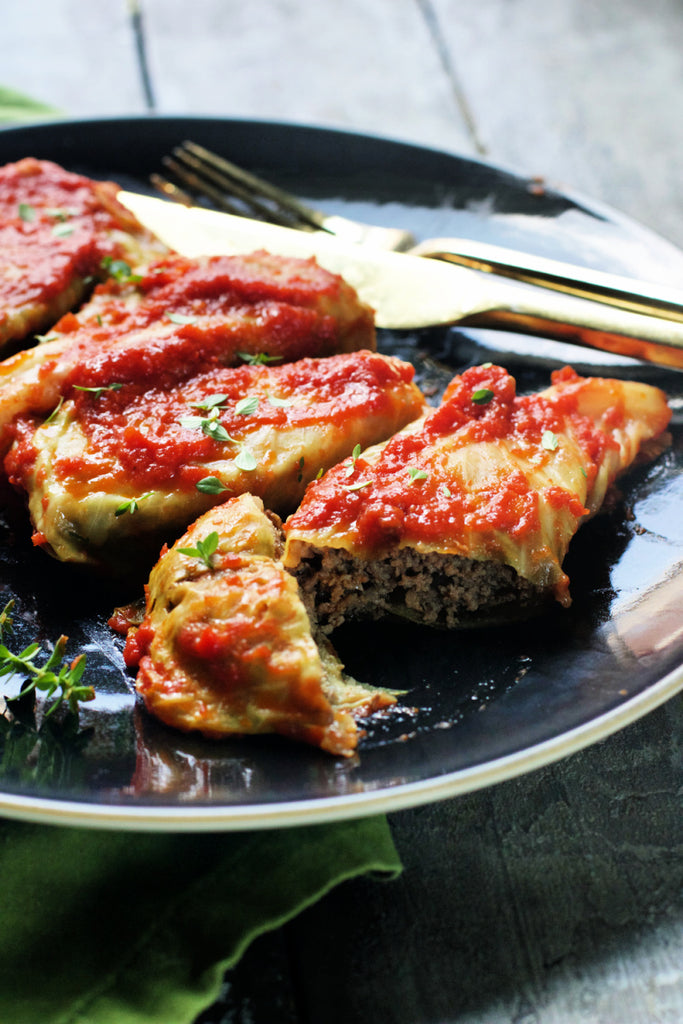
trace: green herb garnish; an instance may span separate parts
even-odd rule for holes
[[[251,354],[252,353],[239,352],[238,355],[244,362],[250,365],[261,365],[281,361],[283,357],[281,356],[269,356],[265,353]]]
[[[248,396],[236,402],[235,413],[239,415],[252,415],[257,410],[259,403],[258,397],[254,396]]]
[[[113,383],[109,385],[93,387],[85,386],[73,385],[75,391],[76,390],[91,393],[98,399],[104,391],[118,391],[123,387],[123,383]]]
[[[202,420],[200,425],[203,433],[215,441],[224,443],[234,441],[217,419],[207,418]]]
[[[115,510],[115,516],[118,517],[126,513],[133,514],[138,511],[139,503],[153,496],[153,492],[148,492],[140,496],[123,501]]]
[[[283,399],[276,396],[268,395],[267,398],[269,404],[274,407],[279,408],[289,407],[294,405],[294,401],[290,399]]]
[[[142,279],[141,275],[134,274],[130,265],[125,260],[119,259],[115,259],[109,256],[105,256],[101,263],[101,267],[108,272],[109,276],[116,280],[119,283],[139,283]]]
[[[73,215],[75,211],[62,208],[45,208],[45,214],[61,222],[66,221],[69,217]]]
[[[59,400],[56,406],[44,421],[44,425],[52,422],[59,412],[62,406],[64,401],[64,397],[60,396]]]
[[[47,717],[63,703],[67,703],[71,712],[77,712],[78,702],[94,700],[95,694],[93,688],[80,683],[86,666],[85,654],[78,655],[70,664],[62,664],[68,640],[67,636],[60,636],[44,665],[37,665],[35,659],[41,652],[40,644],[32,643],[18,654],[12,653],[4,643],[0,643],[0,676],[24,675],[28,678],[16,699],[20,699],[32,692],[43,691],[49,701],[54,697],[54,701],[45,713]],[[0,639],[4,639],[4,634],[13,632],[11,615],[14,604],[13,600],[6,604],[0,616]]]
[[[227,489],[220,480],[220,479],[214,476],[211,476],[200,479],[195,485],[196,489],[205,494],[217,495],[227,490]]]
[[[363,488],[371,485],[372,481],[370,480],[364,480],[352,485],[344,485],[342,489],[350,492],[357,491]]]
[[[345,473],[347,477],[351,476],[355,470],[356,462],[361,453],[361,445],[357,443],[352,452],[351,457],[351,462],[347,465]]]
[[[241,450],[234,460],[234,463],[240,470],[249,472],[255,470],[258,464],[253,454],[247,448],[242,448]]]
[[[196,323],[198,318],[196,316],[167,312],[166,317],[175,324],[182,325],[192,324]]]
[[[190,429],[201,429],[204,434],[215,441],[224,443],[229,442],[236,443],[218,420],[218,407],[211,409],[210,416],[204,417],[193,416],[181,418],[179,422],[181,426]]]
[[[494,398],[494,392],[487,388],[481,388],[474,391],[471,396],[471,400],[476,404],[482,405],[487,404]]]
[[[543,448],[549,451],[555,451],[559,446],[559,440],[558,436],[548,429],[543,432],[541,442]]]
[[[411,482],[428,479],[428,473],[421,469],[414,467],[409,467],[408,471],[411,481]]]
[[[19,203],[18,208],[18,214],[21,220],[25,222],[31,222],[35,220],[36,214],[35,208],[31,205],[26,203]]]
[[[203,401],[190,403],[193,407],[207,410],[211,410],[215,408],[224,407],[230,396],[221,394],[210,396]]]
[[[207,535],[204,539],[198,541],[196,547],[182,548],[178,548],[178,551],[191,557],[195,557],[199,559],[210,569],[212,568],[212,557],[218,548],[219,536],[217,532],[213,531]]]

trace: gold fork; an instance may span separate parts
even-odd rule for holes
[[[433,238],[417,242],[412,234],[406,230],[366,224],[324,212],[303,203],[297,197],[191,141],[185,141],[161,162],[182,186],[158,174],[151,175],[150,180],[162,195],[188,207],[195,207],[199,198],[206,198],[221,211],[303,231],[322,231],[343,241],[357,243],[383,250],[435,258],[470,269],[510,278],[519,283],[535,285],[582,299],[590,299],[636,313],[683,321],[682,294],[669,288],[563,262],[467,238]]]
[[[344,241],[370,245],[380,249],[403,252],[415,244],[414,236],[406,230],[363,223],[341,216],[329,214],[303,203],[294,195],[247,171],[224,158],[191,141],[186,141],[174,148],[172,155],[163,158],[162,163],[166,169],[182,186],[158,174],[151,175],[152,184],[165,196],[189,206],[195,205],[195,197],[206,197],[221,211],[233,214],[250,216],[269,222],[302,230],[321,230],[340,238]]]

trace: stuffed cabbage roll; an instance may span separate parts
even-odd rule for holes
[[[247,365],[236,368],[214,367],[169,385],[161,370],[151,379],[143,362],[138,377],[100,388],[87,376],[44,423],[29,417],[17,421],[15,441],[4,462],[11,483],[27,492],[35,540],[60,560],[103,565],[115,571],[136,565],[184,530],[192,520],[218,502],[246,491],[260,496],[268,508],[282,515],[293,511],[311,480],[353,452],[390,436],[423,412],[424,399],[414,380],[413,366],[398,359],[370,352],[357,352],[320,359],[305,359],[279,366]]]
[[[335,467],[309,486],[300,508],[285,524],[287,542],[284,564],[296,574],[309,602],[329,630],[355,616],[399,613],[424,623],[451,627],[527,614],[548,596],[569,605],[569,581],[561,566],[570,542],[580,525],[600,508],[612,483],[635,459],[661,452],[670,415],[664,393],[652,386],[626,381],[580,377],[569,368],[553,374],[552,386],[537,395],[517,396],[514,379],[501,367],[487,365],[470,369],[451,382],[439,407],[385,443],[368,449],[352,462]]]
[[[165,550],[151,573],[147,587],[145,616],[140,626],[130,629],[125,650],[128,665],[137,668],[136,688],[149,711],[170,726],[216,738],[246,734],[275,733],[318,746],[334,755],[351,756],[360,734],[355,720],[396,702],[392,694],[362,685],[349,678],[326,639],[318,637],[300,598],[296,582],[279,561],[282,543],[278,520],[265,514],[261,501],[246,493],[205,513],[169,550]]]
[[[258,252],[249,255],[191,260],[170,254],[144,268],[134,268],[122,261],[108,262],[108,280],[97,286],[89,302],[76,313],[67,313],[50,331],[41,344],[0,362],[0,451],[7,450],[14,421],[21,415],[49,415],[74,385],[96,389],[149,379],[151,384],[180,382],[195,372],[215,365],[233,366],[252,361],[276,363],[376,347],[373,313],[339,276],[328,273],[311,260],[289,259]]]
[[[0,350],[47,328],[85,297],[94,279],[105,275],[106,264],[112,261],[127,261],[140,264],[165,252],[167,248],[152,236],[117,199],[118,186],[110,182],[101,182],[67,171],[52,162],[28,158],[0,167]]]

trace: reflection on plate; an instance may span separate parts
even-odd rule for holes
[[[683,394],[683,375],[606,354],[504,333],[442,329],[403,335],[382,332],[379,347],[415,362],[422,385],[437,391],[450,375],[485,359],[506,365],[522,389],[546,387],[551,369],[569,362],[580,371],[641,378],[666,389],[675,411],[672,448],[652,466],[634,472],[624,484],[622,505],[585,526],[573,543],[566,565],[572,582],[573,606],[519,626],[453,634],[388,623],[343,628],[334,641],[350,672],[362,681],[406,690],[404,711],[370,723],[358,757],[348,762],[273,737],[213,742],[178,734],[151,720],[137,704],[121,656],[121,643],[105,623],[114,606],[136,596],[82,576],[31,548],[25,512],[8,497],[0,522],[1,598],[16,598],[15,643],[47,642],[67,633],[70,653],[85,652],[98,699],[83,708],[77,730],[32,720],[6,723],[0,735],[0,812],[29,819],[101,827],[216,829],[263,828],[358,816],[448,797],[539,767],[611,733],[660,704],[683,686],[683,629],[679,612],[683,590],[683,529],[679,511],[683,493],[683,434],[678,423]],[[112,178],[131,189],[147,190],[147,176],[179,139],[193,138],[334,212],[413,230],[417,237],[465,235],[611,271],[673,283],[683,274],[683,254],[641,227],[587,201],[557,194],[489,165],[388,140],[299,126],[212,119],[131,119],[37,125],[0,131],[0,163],[34,154],[96,177]]]

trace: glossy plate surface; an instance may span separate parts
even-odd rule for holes
[[[263,828],[353,817],[450,797],[537,768],[612,733],[669,698],[683,686],[683,517],[682,375],[584,349],[504,333],[442,329],[410,335],[381,333],[380,348],[414,361],[422,384],[436,395],[450,375],[484,359],[500,362],[517,378],[520,391],[546,387],[551,369],[571,362],[580,372],[639,378],[665,388],[674,407],[673,446],[659,461],[628,476],[620,506],[581,529],[565,563],[572,582],[573,605],[522,625],[451,634],[386,623],[344,628],[334,640],[350,672],[363,681],[405,690],[404,710],[370,726],[356,758],[348,763],[274,737],[212,742],[180,735],[153,722],[137,704],[121,655],[122,642],[106,625],[113,607],[138,595],[71,572],[32,548],[24,509],[8,498],[0,523],[0,597],[16,599],[14,649],[36,639],[47,647],[61,634],[69,635],[68,654],[87,653],[87,680],[96,685],[97,699],[83,708],[77,731],[32,719],[0,723],[0,813],[38,821],[101,827],[189,830]],[[0,131],[0,163],[30,155],[53,159],[74,170],[118,181],[127,188],[148,191],[147,177],[176,142],[191,137],[334,213],[411,229],[418,238],[463,235],[623,274],[676,285],[683,274],[683,253],[611,210],[482,163],[389,140],[294,125],[188,118],[133,118],[37,125]],[[3,680],[2,693],[14,693],[12,681]]]

